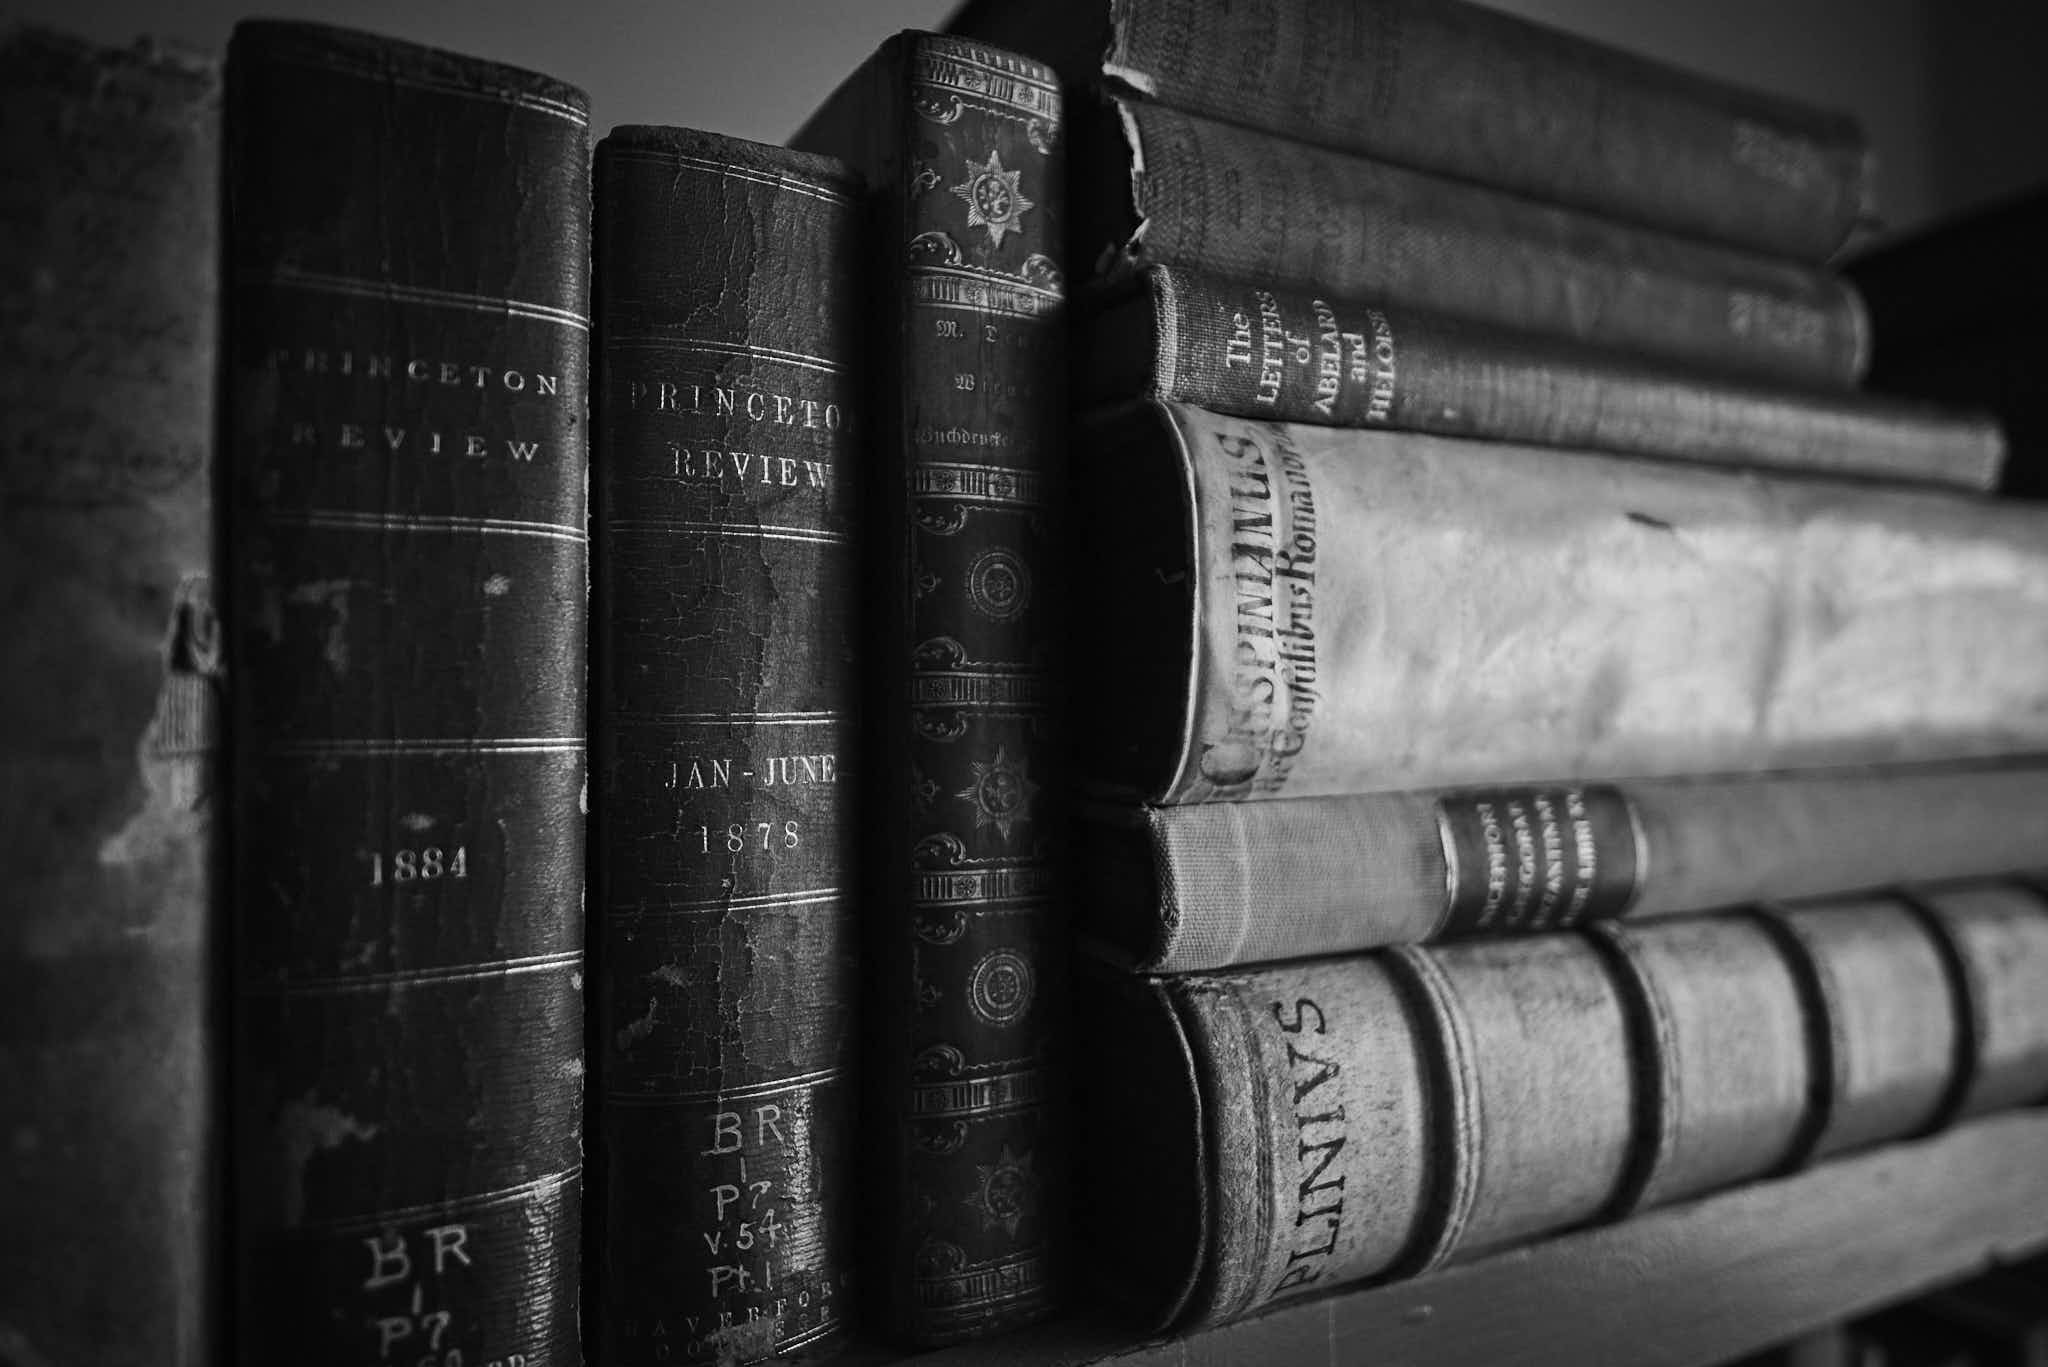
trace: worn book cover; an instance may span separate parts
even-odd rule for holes
[[[1184,402],[1243,417],[1525,442],[1689,462],[1944,484],[1982,491],[1997,484],[2007,445],[1990,413],[1765,380],[1736,379],[1703,369],[1331,291],[1237,278],[1207,270],[1161,265],[1143,270],[1075,324],[1073,370],[1077,406],[1140,397]]]
[[[1062,106],[1050,71],[986,44],[908,33],[892,41],[797,133],[796,145],[846,156],[873,185],[872,339],[876,378],[870,733],[873,783],[869,980],[874,1260],[867,1300],[888,1333],[924,1345],[977,1337],[1044,1316],[1053,1307],[1065,1197],[1062,1154],[1065,910],[1057,879],[1065,845],[1060,707],[1064,552],[1060,478],[1065,459]]]
[[[855,999],[858,982],[856,837],[861,773],[855,753],[860,509],[870,418],[860,376],[860,185],[841,162],[690,130],[628,125],[597,146],[593,727],[598,779],[593,801],[594,1193],[588,1260],[596,1299],[585,1318],[593,1359],[618,1366],[753,1361],[826,1346],[852,1322],[855,1299]]]
[[[1809,262],[1825,260],[1874,217],[1872,157],[1867,137],[1851,116],[1657,61],[1486,6],[1452,0],[1358,0],[1338,6],[1293,0],[1221,5],[1201,0],[972,0],[950,22],[952,31],[1045,59],[1074,87],[1106,86],[1192,113],[1582,208],[1606,216]]]
[[[7,882],[0,918],[0,1356],[7,1363],[209,1367],[226,1356],[219,1315],[222,1034],[218,857],[225,827],[218,758],[223,656],[217,609],[217,522],[212,500],[218,355],[220,86],[214,62],[145,45],[122,51],[11,23],[0,27],[0,639],[0,868]]]
[[[1159,806],[1090,804],[1081,827],[1083,932],[1145,972],[1173,973],[1475,935],[1528,934],[1614,917],[1644,918],[1778,900],[1836,896],[1898,884],[2024,873],[2037,867],[2048,844],[2048,769],[2037,755],[1967,764],[1852,767],[1761,774],[1408,791]]]
[[[584,1078],[583,934],[589,158],[584,96],[549,78],[410,44],[318,25],[249,21],[229,47],[228,90],[230,674],[233,681],[237,1332],[245,1359],[308,1363],[573,1361],[577,1353]]]
[[[1095,581],[1092,610],[1075,621],[1089,658],[1128,686],[1126,706],[1082,711],[1082,752],[1104,787],[1161,802],[1260,799],[1464,785],[1665,776],[1989,756],[2048,747],[2048,524],[2032,506],[1849,481],[1727,472],[1506,443],[1251,421],[1172,404],[1132,408],[1085,425],[1080,460],[1091,495],[1075,504]]]
[[[1092,1124],[1125,1140],[1092,1152],[1080,1209],[1097,1256],[1089,1271],[1166,1327],[1222,1322],[1364,1278],[1394,1279],[1777,1173],[2048,1095],[2048,1014],[2020,988],[2048,969],[2048,903],[2017,884],[1954,884],[1921,893],[1507,940],[1303,960],[1254,969],[1102,984],[1088,1006],[1111,1068],[1085,1077]],[[1162,1217],[1134,1234],[1113,1194],[1140,1189],[1167,1198]]]

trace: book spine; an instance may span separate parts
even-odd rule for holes
[[[894,260],[897,377],[883,454],[885,657],[878,669],[884,806],[876,1083],[888,1164],[879,1205],[892,1216],[879,1296],[885,1323],[901,1338],[927,1345],[986,1335],[1045,1315],[1054,1303],[1056,1213],[1063,1208],[1059,1128],[1064,911],[1054,881],[1062,846],[1053,722],[1061,544],[1053,514],[1063,442],[1063,290],[1057,250],[1063,181],[1059,92],[1047,68],[974,43],[920,35],[901,40],[895,111],[881,240]]]
[[[577,1355],[583,1047],[582,952],[589,175],[585,104],[579,93],[542,77],[345,30],[255,22],[235,31],[228,63],[231,654],[235,802],[238,1334],[245,1359],[346,1364],[425,1356],[441,1362],[573,1361]]]
[[[1114,197],[1105,194],[1095,212],[1111,217],[1079,238],[1091,250],[1114,247],[1143,263],[1165,263],[1448,314],[1471,321],[1632,352],[1732,375],[1839,389],[1853,384],[1868,364],[1867,326],[1860,302],[1846,282],[1816,268],[1707,245],[1529,200],[1490,187],[1451,180],[1145,104],[1116,105],[1128,147],[1130,218],[1116,223]]]
[[[1150,911],[1143,918],[1090,892],[1101,926],[1147,971],[1173,973],[1476,934],[1530,933],[1623,915],[1637,918],[1853,893],[1899,884],[2025,873],[2048,845],[2048,768],[2004,764],[1814,772],[1741,779],[1513,787],[1373,794],[1151,808],[1088,823],[1091,843],[1108,857],[1140,858],[1150,869],[1150,880],[1117,895]]]
[[[856,495],[863,405],[857,389],[858,185],[838,162],[682,130],[625,127],[600,142],[596,157],[595,736],[600,782],[594,809],[596,1015],[595,1357],[619,1365],[754,1360],[828,1342],[848,1324],[854,1139],[853,1019],[857,974],[854,880]]]
[[[1125,777],[1169,803],[1509,782],[1747,772],[1779,768],[1952,759],[2041,748],[2048,739],[2048,557],[2039,510],[1931,493],[1720,472],[1521,446],[1252,422],[1168,404],[1167,469],[1147,462],[1157,439],[1112,432],[1104,489],[1185,487],[1185,506],[1124,504],[1089,553],[1127,561],[1102,576],[1100,619],[1113,632],[1161,578],[1193,597],[1187,674],[1154,683],[1182,725],[1156,758],[1138,757]],[[1087,746],[1105,775],[1130,759],[1128,738],[1106,729]]]
[[[216,1319],[220,1075],[216,892],[220,651],[211,587],[217,561],[211,493],[218,352],[219,78],[212,63],[157,52],[109,50],[26,26],[0,26],[0,433],[0,617],[8,667],[0,673],[0,865],[8,879],[0,941],[0,1131],[11,1137],[0,1189],[0,1357],[11,1361],[205,1367],[222,1359]]]
[[[1297,288],[1273,288],[1198,271],[1159,267],[1143,272],[1141,293],[1080,330],[1074,374],[1096,402],[1135,395],[1185,402],[1240,416],[1348,427],[1380,427],[1704,462],[1944,483],[1980,491],[1995,487],[2004,454],[2004,440],[1992,419],[1836,392],[1788,390],[1658,365],[1572,343]],[[1137,370],[1108,353],[1136,347]]]
[[[1810,261],[1825,260],[1871,215],[1870,153],[1853,119],[1670,67],[1477,5],[1396,0],[1332,7],[1298,1],[1255,7],[1218,7],[1195,0],[1115,0],[1103,73],[1161,102],[1207,116],[1673,231]]]
[[[1842,902],[1777,912],[1290,963],[1247,972],[1169,979],[1165,999],[1131,993],[1131,1011],[1175,1017],[1184,1045],[1152,1026],[1136,1034],[1159,1058],[1138,1061],[1140,1080],[1095,1119],[1107,1127],[1158,1106],[1201,1109],[1205,1144],[1104,1160],[1138,1170],[1200,1163],[1208,1215],[1176,1243],[1141,1250],[1149,1262],[1191,1269],[1197,1288],[1184,1319],[1220,1322],[1365,1277],[1398,1277],[1801,1166],[1834,1153],[1922,1133],[1955,1119],[1959,1077],[2003,1103],[2048,1092],[2039,1005],[2006,992],[1970,997],[1977,979],[1944,969],[1956,957],[1989,962],[1988,941],[2034,957],[1998,961],[1998,975],[2048,972],[2048,905],[2014,889],[2007,900],[1967,886],[1923,894],[1931,914],[1899,901]],[[1993,1058],[1961,1022],[1995,1016],[2001,1039],[2033,1041]],[[1175,1188],[1187,1175],[1175,1170],[1153,1179]]]

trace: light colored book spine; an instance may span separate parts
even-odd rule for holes
[[[1160,802],[1236,800],[1473,784],[1641,777],[1959,758],[2048,747],[2048,514],[2034,507],[1839,482],[1725,473],[1513,445],[1249,421],[1167,404],[1104,439],[1090,462],[1116,509],[1092,514],[1103,573],[1098,600],[1102,659],[1114,660],[1119,627],[1179,612],[1179,659],[1129,660],[1165,716],[1099,729],[1092,756],[1102,777]]]
[[[1105,876],[1084,881],[1101,913],[1096,928],[1145,971],[1174,973],[1468,935],[1541,932],[1608,917],[1642,918],[1774,901],[1837,896],[1894,885],[2016,873],[2038,866],[2048,845],[2048,759],[1979,765],[1891,766],[1723,778],[1340,795],[1266,802],[1214,803],[1101,811],[1088,829],[1097,867],[1121,864],[1139,877]]]
[[[1138,985],[1094,1025],[1127,1041],[1116,1076],[1095,1078],[1091,1113],[1104,1134],[1161,1114],[1192,1118],[1193,1142],[1102,1150],[1099,1161],[1158,1191],[1199,1191],[1193,1221],[1164,1222],[1145,1247],[1103,1238],[1150,1280],[1149,1308],[1163,1324],[1218,1323],[1363,1278],[1401,1277],[1550,1234],[1800,1167],[1835,1154],[1916,1135],[2048,1093],[2048,1012],[2017,986],[2048,971],[2048,904],[2018,885],[1967,884],[1908,900],[1841,901],[1794,911],[1710,918],[1313,960]]]

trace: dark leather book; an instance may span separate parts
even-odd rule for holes
[[[1119,686],[1120,705],[1076,713],[1092,780],[1127,799],[1163,803],[1320,796],[1479,785],[1576,782],[1988,757],[2048,749],[2048,523],[2038,508],[1944,491],[1713,469],[1506,443],[1247,420],[1176,403],[1099,412],[1076,431],[1091,497],[1075,502],[1082,556],[1095,575],[1089,611],[1076,617],[1077,648]]]
[[[1838,896],[1899,884],[2018,874],[2037,867],[2048,842],[2048,760],[2034,757],[1963,765],[1899,765],[1619,782],[1330,795],[1259,802],[1089,808],[1081,829],[1085,932],[1145,972],[1173,973],[1475,935],[1536,933],[1609,917],[1645,918],[1779,900]]]
[[[1072,86],[1106,84],[1187,111],[1677,232],[1814,262],[1827,258],[1871,215],[1871,153],[1852,117],[1645,58],[1482,5],[1448,0],[1358,0],[1338,6],[1295,0],[1225,6],[1202,0],[971,0],[951,22],[950,30],[1048,60]]]
[[[859,507],[868,406],[859,385],[859,185],[844,166],[828,159],[677,128],[619,127],[598,145],[595,170],[596,293],[594,723],[598,779],[593,812],[595,1059],[592,1360],[620,1366],[751,1361],[830,1343],[851,1322],[854,1221],[857,769],[855,715]]]
[[[1076,101],[1071,256],[1112,277],[1128,268],[1158,263],[1455,316],[1486,325],[1635,352],[1702,370],[1784,384],[1847,388],[1868,363],[1867,321],[1855,291],[1836,275],[1812,266],[1628,224],[1480,184],[1310,144],[1140,100]]]
[[[0,638],[0,868],[8,881],[0,920],[0,1271],[0,1361],[109,1367],[209,1367],[223,1359],[216,1317],[220,1067],[216,897],[220,796],[216,766],[222,654],[211,586],[217,561],[211,490],[218,358],[219,84],[216,64],[148,47],[114,51],[39,29],[0,24]]]
[[[1620,352],[1315,290],[1261,284],[1176,266],[1146,269],[1075,327],[1073,370],[1077,404],[1140,397],[1182,401],[1241,416],[1526,442],[1687,461],[1947,484],[1981,491],[1995,486],[2006,449],[1991,416],[1830,390],[1725,378]]]
[[[306,24],[249,22],[235,30],[228,62],[230,669],[233,691],[238,1337],[245,1362],[573,1362],[576,1358],[584,1073],[583,948],[589,172],[585,100],[543,76],[355,32]]]
[[[1061,103],[1050,73],[1039,64],[959,39],[907,33],[887,43],[797,134],[795,144],[846,158],[864,172],[873,190],[874,510],[869,732],[873,742],[869,993],[872,1234],[867,1302],[890,1335],[929,1345],[989,1334],[1042,1316],[1053,1306],[1063,1194],[1060,1129],[1065,913],[1055,881],[1063,844],[1056,701],[1061,624],[1056,475],[1065,455],[1063,296],[1057,245],[1063,196]]]
[[[2014,883],[1961,883],[1903,897],[1835,901],[1802,908],[1299,961],[1236,972],[1099,984],[1085,1025],[1104,1046],[1085,1099],[1092,1126],[1121,1140],[1091,1148],[1082,1176],[1091,1273],[1162,1327],[1224,1322],[1355,1281],[1399,1279],[1588,1223],[1605,1222],[2048,1096],[2048,1015],[2031,985],[2048,969],[2048,902]],[[1134,1230],[1113,1196],[1139,1189],[1160,1198],[1162,1217]]]

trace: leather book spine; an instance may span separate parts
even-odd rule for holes
[[[950,22],[950,30],[1052,59],[1072,85],[1106,82],[1197,114],[1445,174],[1673,231],[1815,262],[1828,257],[1873,216],[1870,151],[1853,118],[1651,60],[1477,4],[1379,0],[1335,6],[1292,0],[1249,6],[1218,6],[1198,0],[1101,0],[1048,7],[975,0]]]
[[[1959,1078],[1988,1075],[1953,1044],[1964,1018],[1995,1019],[2003,1041],[2039,1040],[2040,1004],[2021,1004],[2009,985],[2048,969],[2048,906],[1965,884],[1936,892],[1946,925],[2005,986],[1977,999],[1982,972],[1958,993],[1923,913],[1899,900],[1825,903],[1803,909],[1321,959],[1165,980],[1163,994],[1113,993],[1097,1027],[1117,1036],[1127,1085],[1103,1091],[1093,1119],[1108,1129],[1155,1114],[1197,1117],[1201,1142],[1097,1155],[1096,1185],[1148,1181],[1168,1191],[1200,1183],[1199,1218],[1139,1249],[1102,1242],[1143,1273],[1101,1272],[1150,1287],[1160,1319],[1182,1324],[1226,1321],[1363,1278],[1397,1278],[1781,1172],[1851,1148],[1910,1137],[1960,1114],[1940,1107]],[[1996,1050],[1997,1106],[2039,1096],[2048,1085],[2048,1054],[2035,1043]],[[1090,1215],[1108,1235],[1119,1216],[1108,1208]]]
[[[1061,1127],[1066,911],[1055,880],[1064,848],[1060,735],[1055,730],[1063,540],[1056,478],[1064,463],[1063,122],[1058,88],[1048,68],[984,45],[925,34],[900,35],[797,138],[825,152],[854,127],[869,135],[852,153],[876,197],[879,428],[872,657],[875,823],[869,1097],[879,1169],[871,1178],[877,1251],[871,1301],[886,1333],[928,1346],[983,1336],[1043,1317],[1053,1308],[1064,1183]]]
[[[2038,508],[1878,486],[1721,472],[1508,444],[1253,422],[1170,404],[1088,434],[1103,458],[1082,461],[1110,508],[1089,526],[1085,554],[1103,567],[1086,648],[1149,684],[1135,720],[1120,711],[1083,742],[1099,777],[1168,803],[1456,786],[1960,759],[2043,749],[2048,736],[2048,545]]]
[[[0,25],[0,584],[7,668],[0,672],[0,863],[8,882],[0,929],[0,1133],[9,1136],[0,1205],[0,1358],[21,1363],[209,1367],[223,1357],[217,1317],[220,1063],[217,887],[221,644],[211,588],[217,566],[212,494],[219,289],[219,75],[213,62],[152,49],[110,50],[36,28]]]
[[[1495,188],[1428,174],[1138,102],[1094,112],[1084,126],[1117,119],[1127,149],[1086,182],[1103,188],[1081,202],[1090,217],[1076,228],[1077,251],[1121,253],[1137,264],[1165,263],[1281,285],[1385,301],[1386,306],[1442,313],[1473,322],[1637,353],[1711,372],[1820,387],[1851,387],[1868,365],[1867,325],[1861,303],[1848,283],[1818,268],[1706,244],[1527,199]],[[1105,128],[1091,144],[1114,146],[1118,133]]]
[[[1639,918],[1875,890],[1897,884],[2016,874],[2035,868],[2048,841],[2048,767],[2026,761],[1792,772],[1756,776],[1385,793],[1104,810],[1086,825],[1089,849],[1103,851],[1084,878],[1091,928],[1115,941],[1147,972],[1173,973],[1469,935],[1537,932],[1618,915]],[[1098,870],[1120,855],[1145,865],[1150,877],[1101,888]]]
[[[2048,901],[2038,884],[2031,887],[2017,884],[1984,884],[1924,890],[1913,899],[1952,967],[1953,987],[1970,1007],[1964,1023],[1969,1062],[1952,1105],[1956,1119],[2044,1101],[2044,1078],[2048,1078],[2048,1013],[2039,1009],[2039,979],[2029,975],[2048,958]]]
[[[856,763],[855,670],[858,507],[866,404],[858,381],[860,187],[844,165],[824,158],[676,128],[620,127],[596,151],[595,738],[599,783],[593,810],[596,1135],[593,1189],[594,1358],[623,1367],[760,1360],[830,1343],[849,1323],[853,1233]]]
[[[1969,1017],[1970,1004],[1959,996],[1938,942],[1909,904],[1895,898],[1863,898],[1819,905],[1794,912],[1766,912],[1807,991],[1810,1044],[1821,1102],[1800,1160],[1825,1157],[1935,1128],[1942,1119],[1943,1100],[1957,1074],[1958,1034]]]
[[[352,1365],[368,1361],[565,1362],[576,1360],[583,1094],[583,946],[589,175],[586,102],[549,78],[322,25],[262,22],[238,27],[228,60],[230,668],[233,696],[238,1338],[245,1359]]]
[[[1250,418],[1476,437],[1708,463],[1936,483],[1981,491],[1995,487],[2005,453],[2004,439],[1992,418],[1870,396],[1745,382],[1562,341],[1299,288],[1273,287],[1163,265],[1141,273],[1138,291],[1076,331],[1074,375],[1084,403],[1135,396],[1180,401]]]

